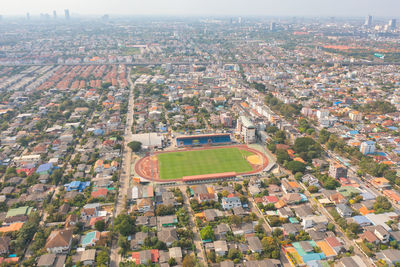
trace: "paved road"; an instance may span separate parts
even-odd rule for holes
[[[126,119],[126,125],[124,135],[124,143],[121,168],[122,172],[120,175],[119,183],[119,190],[113,216],[114,218],[120,214],[125,208],[125,201],[130,183],[130,172],[132,153],[130,149],[127,145],[132,139],[132,134],[131,129],[133,121],[134,107],[134,101],[133,90],[134,86],[131,80],[130,71],[129,73],[128,80],[130,84],[130,89],[128,107],[128,111]],[[119,262],[121,261],[121,257],[118,253],[119,247],[118,249],[117,240],[114,239],[112,243],[111,253],[110,258],[110,266],[115,267],[119,266]]]
[[[195,223],[194,213],[190,205],[190,201],[186,193],[186,186],[181,186],[179,187],[183,194],[184,206],[189,212],[190,223],[189,228],[193,229],[194,237],[194,243],[196,247],[196,252],[197,258],[202,265],[204,266],[208,266],[207,261],[207,260],[203,245],[200,237],[199,230]]]

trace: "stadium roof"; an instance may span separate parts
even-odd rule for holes
[[[204,137],[221,136],[228,136],[231,134],[227,133],[216,133],[214,134],[208,134],[196,135],[184,136],[180,136],[175,139],[191,139]]]
[[[223,172],[225,173],[207,174],[201,175],[183,176],[182,180],[185,181],[203,180],[210,179],[220,179],[225,178],[236,177],[236,172]]]

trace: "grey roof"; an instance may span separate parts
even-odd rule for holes
[[[344,267],[352,267],[357,266],[357,263],[350,257],[345,257],[341,259],[341,262]]]
[[[261,242],[258,237],[254,236],[251,236],[247,238],[247,242],[249,243],[249,248],[253,251],[257,251],[262,250],[263,247]]]
[[[400,252],[399,250],[391,249],[385,249],[387,250],[383,250],[382,253],[386,259],[387,258],[390,261],[394,263],[400,261]]]
[[[53,266],[54,263],[56,258],[56,254],[45,254],[41,256],[40,257],[38,261],[37,266]]]
[[[248,261],[244,263],[244,266],[247,267],[278,267],[283,266],[279,260],[271,259],[265,259],[267,260],[253,261]]]
[[[336,207],[340,210],[341,210],[343,214],[350,213],[354,212],[353,211],[350,207],[344,204],[338,204]]]
[[[400,240],[400,231],[393,231],[391,232],[390,233],[391,237],[395,240],[399,242]]]
[[[220,263],[220,267],[234,267],[234,265],[233,261],[227,260],[225,261],[224,261]]]
[[[225,223],[220,223],[222,224],[217,225],[217,229],[216,231],[217,233],[221,233],[230,231],[230,229],[229,225]]]
[[[165,243],[171,243],[177,240],[178,240],[178,236],[175,228],[162,228],[161,231],[157,232],[157,236],[159,240]]]
[[[173,247],[169,249],[169,252],[170,258],[181,259],[182,259],[182,249],[179,247]]]
[[[89,249],[84,251],[83,251],[81,255],[81,260],[79,261],[94,261],[95,259],[96,253],[96,249]]]
[[[308,241],[300,241],[299,243],[302,248],[305,252],[309,252],[313,251],[313,247],[311,245]]]

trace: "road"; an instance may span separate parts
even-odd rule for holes
[[[199,230],[195,222],[194,213],[190,205],[190,201],[187,195],[186,190],[186,186],[181,186],[179,187],[183,194],[184,206],[188,211],[189,213],[190,223],[189,228],[193,229],[194,237],[194,243],[196,247],[196,253],[198,261],[204,266],[208,266],[207,261],[206,255],[204,249],[203,244],[200,237]]]
[[[130,171],[132,154],[131,149],[126,145],[131,141],[133,136],[131,130],[133,122],[134,106],[134,96],[133,92],[134,86],[130,74],[131,70],[130,68],[128,79],[130,86],[129,98],[128,105],[128,110],[126,118],[126,123],[124,135],[124,141],[121,170],[119,181],[119,188],[118,195],[115,206],[113,217],[117,217],[125,208],[125,201],[130,183]],[[113,239],[110,257],[110,267],[118,267],[121,260],[121,255],[117,254],[119,249],[117,244],[117,240]]]

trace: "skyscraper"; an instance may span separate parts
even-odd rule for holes
[[[389,20],[389,21],[388,25],[391,30],[392,28],[392,30],[396,28],[396,19],[393,19]]]
[[[364,26],[369,27],[373,26],[372,25],[372,16],[370,15],[369,14],[366,18],[364,25]]]
[[[66,9],[64,10],[65,14],[65,19],[68,20],[70,19],[70,14],[68,9]]]
[[[30,20],[30,13],[28,13],[30,12],[26,13],[26,19],[29,20]]]
[[[57,19],[57,14],[55,10],[53,12],[53,19]]]
[[[271,22],[270,25],[270,31],[275,31],[276,29],[276,23],[275,22]]]

